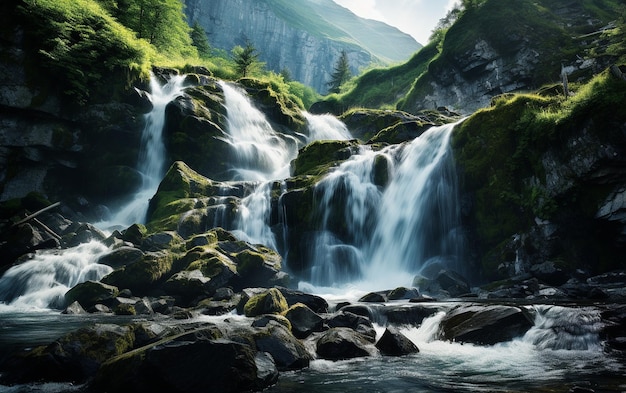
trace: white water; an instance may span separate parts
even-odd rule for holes
[[[89,280],[99,280],[114,269],[97,263],[98,259],[110,250],[99,242],[94,241],[64,250],[54,250],[38,251],[32,259],[10,268],[0,279],[0,312],[12,309],[29,310],[38,310],[63,307],[65,305],[64,296],[67,291],[79,283]]]
[[[116,226],[126,227],[134,223],[144,223],[150,198],[154,195],[164,175],[166,154],[162,134],[165,121],[165,111],[167,104],[182,94],[185,77],[181,75],[172,75],[166,84],[161,86],[157,78],[151,74],[150,85],[150,96],[153,107],[151,111],[145,115],[145,125],[142,133],[140,150],[137,167],[143,178],[141,187],[124,206],[121,206],[109,221],[97,224],[102,228],[108,228]]]
[[[343,163],[316,185],[316,198],[321,214],[319,218],[320,229],[311,243],[310,257],[313,262],[310,277],[311,283],[316,286],[352,285],[373,290],[393,288],[400,285],[409,286],[414,275],[430,261],[436,260],[448,265],[455,263],[461,243],[455,236],[455,230],[458,225],[458,206],[455,175],[448,141],[456,123],[438,127],[433,127],[408,144],[391,146],[376,153],[366,147]],[[375,167],[382,161],[386,162],[388,182],[386,189],[376,184]]]

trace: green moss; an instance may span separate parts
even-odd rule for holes
[[[280,314],[288,309],[287,301],[279,290],[275,288],[271,288],[266,292],[254,296],[247,301],[244,307],[244,314],[248,317],[252,317],[264,314]]]
[[[171,271],[176,255],[170,252],[164,251],[162,252],[146,254],[141,260],[129,265],[116,270],[104,277],[101,281],[106,284],[113,285],[119,288],[130,289],[135,295],[147,293],[166,277]]]
[[[336,165],[343,160],[349,158],[350,154],[349,149],[358,146],[358,143],[351,141],[332,141],[325,140],[321,141],[316,141],[308,145],[301,149],[297,157],[292,163],[292,176],[298,176],[306,174],[317,176],[327,173],[329,168]]]

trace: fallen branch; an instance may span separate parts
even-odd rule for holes
[[[10,227],[14,227],[22,224],[36,217],[41,214],[58,206],[62,203],[60,202],[56,202],[36,212],[17,222]]]

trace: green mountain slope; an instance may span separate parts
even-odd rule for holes
[[[626,55],[624,26],[625,4],[615,0],[578,1],[562,0],[485,0],[479,7],[463,11],[458,20],[443,34],[439,35],[441,42],[431,42],[406,63],[392,68],[372,70],[359,77],[352,88],[339,97],[330,96],[328,107],[341,111],[353,107],[393,107],[410,112],[444,106],[465,112],[469,112],[488,105],[491,97],[508,92],[534,90],[547,83],[560,81],[561,65],[565,66],[570,81],[584,81]]]

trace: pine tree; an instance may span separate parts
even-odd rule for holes
[[[206,58],[210,57],[210,46],[206,34],[205,30],[200,25],[197,21],[194,21],[190,35],[192,40],[192,45],[196,47],[198,51],[198,55],[202,58]]]
[[[329,88],[329,92],[334,93],[339,93],[341,85],[342,85],[350,79],[352,75],[350,70],[347,53],[344,51],[342,51],[340,57],[335,65],[334,70],[331,76],[331,81],[326,84]]]
[[[259,54],[253,44],[248,40],[246,40],[246,46],[244,47],[236,46],[232,51],[233,55],[233,59],[236,64],[236,70],[239,75],[244,78],[249,76],[254,73],[257,69],[261,68],[263,64],[258,60]]]

